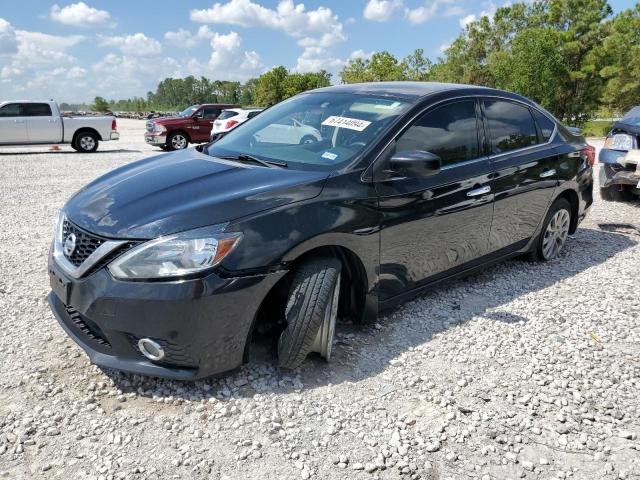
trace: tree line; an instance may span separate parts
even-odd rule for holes
[[[640,4],[613,16],[611,7],[606,0],[544,0],[535,2],[519,3],[499,8],[491,18],[485,16],[469,24],[434,63],[419,48],[401,60],[385,51],[375,53],[369,58],[355,58],[346,63],[339,75],[341,83],[408,80],[461,83],[500,88],[522,94],[535,100],[563,120],[580,125],[600,111],[621,112],[640,103]],[[100,103],[112,110],[180,110],[191,104],[204,103],[236,103],[246,106],[269,106],[298,93],[331,84],[331,74],[325,71],[310,73],[294,73],[283,67],[278,67],[244,83],[189,77],[182,79],[167,78],[161,82],[155,92],[149,92],[146,97]]]

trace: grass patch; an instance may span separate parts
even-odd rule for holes
[[[582,129],[582,132],[585,137],[605,137],[610,130],[612,126],[612,122],[608,121],[600,120],[595,120],[586,122]]]

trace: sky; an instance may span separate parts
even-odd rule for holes
[[[0,11],[0,100],[23,99],[53,99],[72,103],[88,101],[99,95],[113,100],[145,95],[166,77],[205,76],[212,79],[245,81],[279,65],[298,72],[325,70],[334,73],[334,81],[338,81],[338,73],[350,58],[370,56],[373,52],[386,50],[400,58],[421,47],[429,58],[436,59],[467,23],[485,14],[490,14],[510,0],[297,0],[89,0],[79,1],[23,0]],[[615,12],[633,7],[635,0],[609,0]]]

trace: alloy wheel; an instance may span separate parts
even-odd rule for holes
[[[553,216],[547,225],[544,235],[542,247],[542,253],[545,260],[550,260],[554,258],[558,255],[567,239],[570,225],[570,213],[564,209],[559,209]]]
[[[172,147],[177,150],[186,148],[186,143],[187,143],[186,139],[183,135],[179,134],[173,136],[171,140],[172,146]]]
[[[89,136],[84,136],[82,137],[81,137],[79,142],[81,149],[85,151],[89,151],[93,149],[95,146],[95,140],[93,137]]]

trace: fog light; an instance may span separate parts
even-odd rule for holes
[[[138,347],[141,353],[147,358],[153,361],[158,361],[163,359],[165,355],[164,350],[161,345],[154,341],[148,338],[141,338],[138,343]]]

